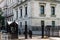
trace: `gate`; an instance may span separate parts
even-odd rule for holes
[[[49,37],[59,37],[60,35],[59,34],[60,26],[56,26],[54,27],[49,25],[45,27],[44,31],[46,32],[45,35]]]

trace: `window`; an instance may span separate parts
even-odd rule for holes
[[[27,25],[27,21],[25,21],[25,25]]]
[[[12,10],[12,15],[13,13],[13,8]]]
[[[55,7],[51,7],[51,11],[52,15],[55,15]]]
[[[27,15],[27,7],[25,7],[25,18]]]
[[[22,17],[22,9],[20,9],[20,17]]]
[[[39,10],[41,10],[41,14],[44,14],[44,7],[45,6],[41,5],[41,9]]]
[[[20,22],[20,27],[22,27],[22,22]]]
[[[55,27],[55,21],[52,21],[52,27]]]
[[[44,21],[42,19],[41,24],[41,26],[44,26]]]
[[[18,19],[18,10],[16,10],[16,19]]]

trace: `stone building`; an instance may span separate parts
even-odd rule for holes
[[[12,21],[16,20],[14,21],[18,22],[18,26],[20,31],[23,33],[25,26],[23,25],[27,25],[28,27],[27,31],[28,29],[29,31],[29,29],[33,31],[34,35],[36,32],[36,34],[40,33],[39,34],[41,33],[39,32],[41,29],[41,25],[44,25],[44,27],[48,25],[49,25],[53,26],[51,27],[60,26],[60,1],[58,0],[7,0],[7,6],[8,4],[7,12],[8,16],[7,14],[8,18],[7,20]]]

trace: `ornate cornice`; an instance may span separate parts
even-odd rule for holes
[[[18,6],[27,2],[29,0],[26,0],[24,1],[19,4],[17,3],[13,8],[17,7]]]

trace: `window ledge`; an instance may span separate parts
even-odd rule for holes
[[[40,14],[41,17],[45,17],[47,15],[45,14]]]
[[[56,15],[51,15],[51,17],[56,17]]]

